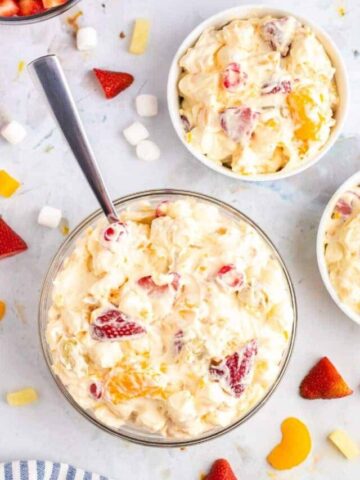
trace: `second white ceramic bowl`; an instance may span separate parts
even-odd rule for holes
[[[360,171],[346,180],[338,189],[334,194],[328,203],[322,215],[318,230],[317,239],[317,259],[320,272],[323,281],[330,295],[336,304],[350,319],[359,324],[360,324],[360,315],[358,314],[341,301],[337,293],[330,280],[324,254],[324,244],[326,228],[336,205],[341,195],[349,189],[360,184]]]
[[[168,107],[172,123],[181,141],[194,157],[211,169],[230,177],[248,181],[272,181],[285,178],[301,172],[318,162],[334,144],[343,126],[348,107],[349,88],[345,66],[340,53],[335,44],[323,29],[308,20],[288,11],[273,8],[263,5],[256,6],[250,5],[244,5],[220,12],[202,22],[187,36],[180,46],[171,65],[168,79],[167,94]],[[203,31],[211,26],[220,28],[235,19],[245,19],[253,17],[260,17],[271,15],[276,17],[293,16],[303,24],[308,25],[315,33],[327,52],[336,70],[336,81],[340,100],[336,114],[336,123],[332,130],[328,140],[315,156],[301,164],[298,168],[291,170],[286,170],[270,174],[242,175],[234,172],[228,168],[218,164],[199,152],[185,141],[184,129],[179,112],[179,100],[178,83],[181,70],[178,62],[188,49],[194,45]]]

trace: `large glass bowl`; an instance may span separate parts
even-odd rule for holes
[[[57,7],[52,8],[41,13],[29,16],[22,16],[4,17],[0,16],[0,24],[7,25],[24,25],[41,22],[46,20],[57,16],[65,12],[77,4],[81,0],[68,0],[68,2],[64,4]]]
[[[242,213],[229,205],[206,195],[186,191],[172,190],[153,190],[133,194],[119,199],[114,202],[118,212],[140,201],[147,201],[155,205],[165,200],[175,200],[187,197],[195,198],[204,203],[216,205],[223,214],[235,220],[243,220],[252,226],[272,250],[275,257],[282,267],[288,286],[294,314],[292,331],[287,350],[284,353],[277,378],[263,398],[247,413],[240,419],[226,427],[215,428],[195,438],[177,439],[168,439],[157,434],[153,434],[132,426],[125,425],[118,429],[114,429],[101,423],[91,412],[83,409],[72,397],[52,369],[52,360],[45,336],[48,312],[52,299],[53,282],[63,263],[73,249],[77,240],[88,227],[96,223],[104,215],[99,209],[88,217],[74,229],[64,242],[55,256],[46,275],[42,289],[39,308],[39,327],[42,347],[46,362],[60,390],[75,409],[99,428],[124,439],[147,446],[168,447],[181,447],[201,443],[220,436],[232,430],[245,422],[265,404],[276,388],[284,374],[292,352],[296,333],[297,319],[297,309],[294,288],[285,265],[277,250],[265,233],[251,220]]]

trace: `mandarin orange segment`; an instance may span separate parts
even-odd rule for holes
[[[155,379],[156,375],[155,373],[139,371],[123,371],[110,379],[107,386],[107,389],[112,402],[116,405],[124,401],[136,398],[145,397],[164,397],[165,391],[155,384]]]
[[[304,88],[297,90],[295,90],[288,95],[287,101],[290,109],[291,115],[296,125],[298,125],[294,135],[300,140],[305,141],[313,141],[317,140],[318,133],[324,120],[322,115],[318,112],[315,119],[313,114],[315,109],[317,109],[317,105],[312,97],[308,88]]]

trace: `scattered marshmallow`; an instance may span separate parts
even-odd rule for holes
[[[136,152],[137,156],[140,160],[149,161],[154,161],[160,158],[160,150],[158,146],[153,142],[149,140],[142,140],[136,147]]]
[[[38,223],[43,226],[45,226],[49,228],[57,228],[59,225],[62,217],[62,213],[61,210],[50,206],[44,206],[39,213],[38,218]]]
[[[21,143],[24,139],[26,137],[27,133],[25,129],[21,124],[16,121],[12,121],[6,125],[2,128],[0,132],[1,134],[10,144],[15,145]]]
[[[84,27],[79,29],[77,32],[77,49],[81,51],[86,51],[91,50],[96,48],[98,42],[97,37],[97,31],[92,27]]]
[[[137,96],[135,101],[136,105],[136,109],[139,116],[146,117],[150,117],[158,115],[158,101],[156,96],[148,94],[142,94]]]
[[[145,126],[139,122],[134,122],[134,123],[124,130],[123,129],[123,133],[126,139],[131,145],[135,146],[141,142],[143,140],[144,140],[149,137],[149,133]]]

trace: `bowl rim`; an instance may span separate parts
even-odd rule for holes
[[[37,14],[29,16],[22,16],[4,17],[0,16],[0,25],[27,25],[35,23],[39,23],[55,17],[65,12],[76,5],[81,0],[68,0],[65,4],[49,9]]]
[[[132,202],[151,197],[163,196],[174,197],[190,197],[213,204],[246,222],[254,228],[272,250],[280,264],[286,279],[292,304],[293,320],[292,330],[287,349],[284,353],[278,376],[263,398],[245,415],[235,422],[226,427],[217,429],[211,433],[192,439],[175,440],[177,439],[149,440],[135,437],[121,431],[121,427],[117,431],[102,423],[80,406],[70,394],[52,368],[51,363],[51,358],[45,336],[45,328],[47,323],[48,303],[52,288],[52,280],[66,257],[65,252],[69,253],[69,248],[84,230],[89,225],[102,215],[103,210],[99,209],[89,215],[73,229],[69,236],[63,241],[50,263],[42,284],[38,312],[38,329],[43,356],[53,379],[62,393],[71,405],[83,416],[100,429],[115,436],[131,442],[145,446],[169,448],[186,447],[206,442],[219,437],[233,430],[244,423],[263,407],[277,388],[287,369],[293,352],[298,322],[298,312],[295,289],[288,270],[277,248],[263,230],[252,220],[242,212],[226,202],[204,194],[191,191],[174,189],[156,189],[138,192],[121,197],[114,201],[115,206],[119,208],[128,202]]]
[[[274,8],[264,4],[257,5],[245,4],[218,12],[204,20],[188,33],[176,51],[170,66],[167,83],[167,104],[171,122],[181,142],[192,155],[203,164],[215,171],[229,177],[245,181],[272,181],[284,179],[300,173],[314,165],[323,158],[336,142],[343,128],[348,113],[350,89],[347,69],[340,50],[330,36],[322,27],[303,17],[289,10]],[[214,25],[223,26],[237,18],[248,18],[252,16],[263,16],[261,15],[288,16],[293,16],[302,23],[309,26],[313,30],[328,54],[336,70],[335,75],[339,99],[336,114],[336,124],[332,127],[329,137],[326,142],[314,156],[306,161],[297,168],[273,173],[249,175],[239,174],[222,165],[215,162],[199,152],[185,141],[183,129],[179,113],[177,86],[180,70],[178,63],[181,57],[196,41],[205,29]]]
[[[325,259],[324,250],[324,242],[327,223],[331,215],[340,196],[349,188],[357,184],[360,184],[360,170],[345,180],[337,189],[328,202],[322,214],[318,227],[316,243],[316,252],[318,268],[323,282],[330,296],[335,303],[346,316],[356,323],[360,325],[360,314],[358,314],[349,307],[343,302],[340,299],[334,287],[331,283]]]

